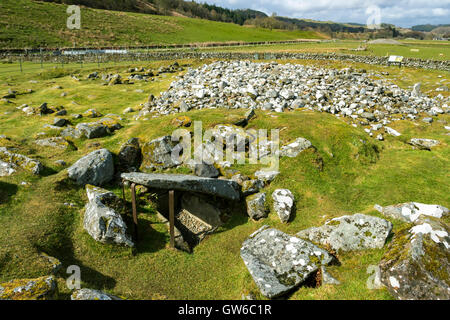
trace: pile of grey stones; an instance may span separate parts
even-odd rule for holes
[[[383,75],[363,70],[355,70],[351,68],[333,69],[313,67],[295,64],[261,63],[246,61],[218,61],[195,69],[190,69],[177,80],[171,83],[170,88],[157,98],[145,103],[135,120],[181,112],[186,112],[192,109],[217,108],[238,109],[245,108],[258,109],[275,112],[284,112],[301,108],[334,114],[338,117],[346,118],[354,126],[364,126],[369,135],[380,135],[382,127],[387,134],[397,135],[387,126],[391,122],[402,119],[417,119],[420,112],[432,116],[450,112],[447,98],[440,94],[433,98],[427,96],[421,92],[419,82],[410,90],[403,90],[397,85],[383,79]]]

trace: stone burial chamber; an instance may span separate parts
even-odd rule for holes
[[[132,203],[135,210],[133,214],[135,223],[137,224],[138,209],[134,194],[134,188],[139,185],[145,187],[145,191],[148,195],[147,199],[155,203],[157,208],[157,217],[168,227],[171,238],[171,246],[184,251],[189,252],[204,239],[207,235],[212,233],[225,223],[231,214],[230,210],[241,199],[240,187],[235,181],[223,179],[208,178],[189,175],[131,172],[133,173],[123,173],[121,177],[125,185],[130,184],[132,191]]]

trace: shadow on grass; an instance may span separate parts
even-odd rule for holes
[[[1,181],[0,182],[0,205],[9,202],[12,196],[16,194],[18,189],[17,185]]]
[[[41,227],[37,230],[33,230],[28,237],[29,240],[35,249],[39,252],[45,253],[60,260],[63,265],[63,269],[59,274],[61,277],[66,278],[71,275],[65,273],[66,268],[71,265],[75,265],[79,267],[81,271],[81,278],[83,286],[101,290],[114,288],[116,283],[115,279],[105,275],[85,265],[75,257],[75,250],[72,242],[72,238],[74,227],[75,217],[75,213],[68,208],[60,207],[54,211],[45,215],[39,222]],[[59,298],[69,298],[63,296]]]

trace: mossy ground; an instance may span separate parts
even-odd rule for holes
[[[36,107],[45,102],[55,106],[64,105],[69,113],[81,113],[93,107],[103,114],[113,113],[120,114],[127,107],[135,107],[146,101],[149,94],[157,95],[167,88],[177,74],[162,74],[153,81],[102,87],[101,80],[74,81],[69,75],[73,73],[84,79],[92,71],[123,73],[130,66],[146,66],[156,70],[171,61],[149,63],[112,65],[99,69],[95,64],[79,69],[40,72],[0,74],[0,91],[33,89],[35,93],[18,96],[11,105],[0,101],[0,133],[9,136],[20,152],[43,162],[45,169],[40,177],[21,171],[10,177],[0,177],[0,283],[17,278],[33,278],[49,273],[49,266],[38,257],[41,251],[59,259],[63,265],[58,281],[61,298],[68,298],[71,292],[65,287],[66,267],[76,264],[81,268],[82,287],[98,289],[133,299],[240,299],[243,292],[252,292],[261,297],[239,254],[242,242],[253,232],[266,223],[292,235],[305,228],[321,225],[330,218],[358,212],[381,216],[373,208],[374,204],[384,205],[412,201],[450,206],[448,170],[450,155],[448,146],[450,139],[438,119],[450,121],[450,115],[440,115],[431,125],[421,122],[397,121],[390,126],[404,134],[399,138],[386,136],[386,141],[380,142],[370,137],[360,128],[355,128],[329,114],[301,110],[279,114],[256,111],[257,117],[249,122],[249,128],[279,129],[282,144],[301,136],[309,139],[316,148],[316,152],[302,154],[296,158],[281,158],[280,174],[265,191],[271,208],[271,193],[277,188],[289,188],[296,198],[296,211],[290,223],[284,225],[272,211],[266,219],[254,223],[238,209],[226,224],[196,247],[193,254],[170,249],[167,229],[156,217],[151,207],[140,207],[139,223],[140,239],[135,250],[97,243],[82,229],[83,209],[86,199],[85,189],[68,182],[64,168],[54,164],[55,160],[62,159],[70,165],[88,152],[103,146],[116,153],[130,137],[139,137],[144,142],[171,133],[176,127],[170,123],[179,114],[142,121],[133,121],[134,113],[124,115],[123,128],[106,137],[92,140],[75,140],[76,150],[57,150],[36,146],[33,138],[54,116],[27,116],[15,107],[25,103]],[[292,293],[289,299],[391,299],[386,290],[369,290],[366,286],[368,266],[379,262],[386,249],[379,249],[338,255],[341,265],[329,267],[329,272],[343,284],[338,286],[304,287]],[[432,90],[441,78],[448,79],[450,74],[443,72],[392,68],[354,64],[355,68],[390,72],[388,77],[405,89],[421,79],[428,79],[424,90]],[[225,111],[217,109],[186,112],[193,121],[203,121],[204,130],[244,115],[244,110]],[[403,140],[417,136],[441,140],[442,144],[430,151],[415,150]],[[246,174],[251,174],[262,166],[245,164],[234,167]],[[316,62],[323,67],[344,67],[350,64],[324,62]],[[181,64],[188,63],[195,67],[207,61],[177,61]],[[121,188],[109,184],[108,189],[121,196]],[[394,233],[405,224],[394,220]],[[323,161],[322,171],[317,166],[317,153]],[[171,172],[187,172],[183,167]],[[75,124],[88,119],[70,120]],[[73,209],[63,203],[74,203]],[[68,92],[67,97],[61,97],[61,92]],[[135,89],[143,89],[145,93],[137,93]],[[313,64],[312,60],[297,63]],[[59,84],[63,89],[51,89]]]

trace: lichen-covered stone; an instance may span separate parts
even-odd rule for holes
[[[68,169],[68,175],[70,179],[74,180],[77,184],[82,185],[90,184],[98,186],[108,182],[113,178],[114,172],[114,166],[112,154],[106,149],[100,149],[92,152],[80,159],[70,167]]]
[[[106,126],[110,131],[111,132],[118,130],[122,128],[122,125],[115,119],[111,117],[105,117],[96,122],[98,124],[100,124]]]
[[[329,246],[334,250],[338,252],[339,250],[346,251],[371,249],[383,247],[392,230],[392,223],[386,220],[379,218],[358,213],[353,215],[343,216],[329,220],[323,226],[310,228],[299,232],[296,235],[301,238],[307,239],[315,243]]]
[[[420,149],[427,150],[431,150],[431,148],[440,144],[440,141],[431,139],[411,138],[408,143]]]
[[[0,300],[49,300],[54,299],[57,292],[57,284],[53,276],[45,276],[40,278],[30,279],[20,279],[12,280],[8,282],[0,284]]]
[[[289,145],[282,146],[280,152],[280,156],[286,156],[292,158],[297,156],[303,151],[307,149],[312,147],[312,145],[310,141],[304,138],[300,137],[294,141],[288,144]]]
[[[82,114],[85,117],[93,118],[100,117],[103,115],[98,111],[95,109],[89,109]]]
[[[86,185],[86,191],[88,199],[85,209],[83,224],[85,230],[97,241],[104,243],[124,245],[133,248],[134,244],[127,232],[127,227],[120,214],[117,210],[123,205],[114,193],[104,189],[90,185]]]
[[[137,171],[141,165],[142,161],[142,154],[138,138],[132,138],[122,145],[118,154],[118,160],[119,170],[123,172],[132,172]]]
[[[419,202],[407,202],[409,203],[404,203],[383,207],[379,205],[375,205],[375,209],[387,217],[389,217],[411,223],[415,221],[422,216],[429,216],[437,218],[440,218],[449,214],[449,209],[445,207],[439,205],[418,203]]]
[[[104,124],[97,122],[93,122],[91,123],[80,123],[74,128],[79,132],[80,132],[81,136],[85,136],[88,139],[98,138],[103,137],[107,135],[111,132],[108,127]]]
[[[449,234],[450,230],[447,224],[435,218],[429,217],[420,217],[416,222],[415,226],[410,225],[397,232],[388,247],[380,263],[381,275],[381,281],[387,288],[392,295],[398,299],[431,300],[450,300],[450,239]]]
[[[268,217],[269,210],[266,203],[266,194],[263,192],[259,193],[258,193],[248,196],[246,199],[247,213],[252,220],[257,220]]]
[[[264,182],[262,180],[258,179],[249,179],[244,181],[243,181],[241,185],[242,187],[242,194],[245,196],[259,192],[264,186]]]
[[[324,250],[309,242],[293,236],[284,233],[276,229],[263,226],[251,235],[243,244],[240,251],[240,255],[258,287],[263,295],[269,298],[274,298],[280,296],[296,287],[300,285],[323,265],[329,264],[334,258]]]
[[[43,165],[37,160],[32,159],[26,156],[8,151],[8,149],[4,147],[0,147],[0,160],[7,163],[11,164],[12,167],[16,166],[24,169],[31,172],[36,175],[40,174],[43,169]]]
[[[102,291],[91,289],[85,288],[81,288],[83,289],[75,290],[71,296],[71,300],[123,300],[117,297],[106,293]]]
[[[61,137],[49,137],[51,138],[39,139],[34,142],[38,145],[46,147],[50,147],[64,150],[72,146],[73,146],[73,144],[65,139]]]
[[[17,166],[11,163],[8,163],[0,160],[0,177],[9,176],[16,172],[16,170]]]
[[[176,127],[188,127],[191,125],[192,121],[190,117],[186,116],[179,116],[175,118],[170,123]]]
[[[281,221],[285,223],[289,221],[294,204],[294,197],[291,191],[287,189],[276,189],[272,194],[274,211],[276,212],[279,217]]]
[[[145,143],[142,147],[143,161],[142,166],[146,169],[165,169],[177,166],[181,164],[181,158],[172,157],[172,153],[174,146],[175,148],[176,143],[172,142],[171,136],[164,136]]]

